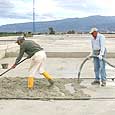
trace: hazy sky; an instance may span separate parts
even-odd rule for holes
[[[115,16],[115,0],[35,0],[35,17],[36,21],[43,21],[56,20],[66,18],[84,17],[90,16],[93,15],[111,16]],[[0,0],[0,25],[15,23],[30,22],[32,22],[33,16],[33,0]]]

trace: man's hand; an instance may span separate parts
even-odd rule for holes
[[[16,64],[15,64],[10,68],[14,69],[16,66]]]
[[[90,52],[89,56],[93,56],[93,52]]]
[[[102,59],[102,55],[98,55],[98,57],[101,61]]]
[[[87,57],[89,61],[90,57],[90,56],[94,55],[93,54],[91,51],[90,53]]]

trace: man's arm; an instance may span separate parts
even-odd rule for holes
[[[105,37],[102,35],[100,39],[100,47],[101,47],[100,51],[100,55],[104,55],[105,49]]]
[[[102,60],[102,56],[104,55],[105,49],[105,38],[102,34],[102,37],[101,35],[99,39],[100,41],[100,54],[98,56],[99,59]]]
[[[21,46],[20,47],[20,51],[18,57],[16,58],[15,65],[19,64],[18,63],[22,58],[24,54],[25,50],[25,48]]]

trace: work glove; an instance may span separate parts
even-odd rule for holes
[[[97,56],[101,61],[103,57],[102,56],[102,55],[99,55]]]
[[[11,68],[13,69],[18,65],[15,64],[13,64]]]

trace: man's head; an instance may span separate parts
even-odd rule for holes
[[[26,39],[22,36],[18,36],[20,37],[17,37],[16,43],[19,45]]]
[[[97,37],[98,29],[96,28],[92,28],[89,33],[95,38]]]

